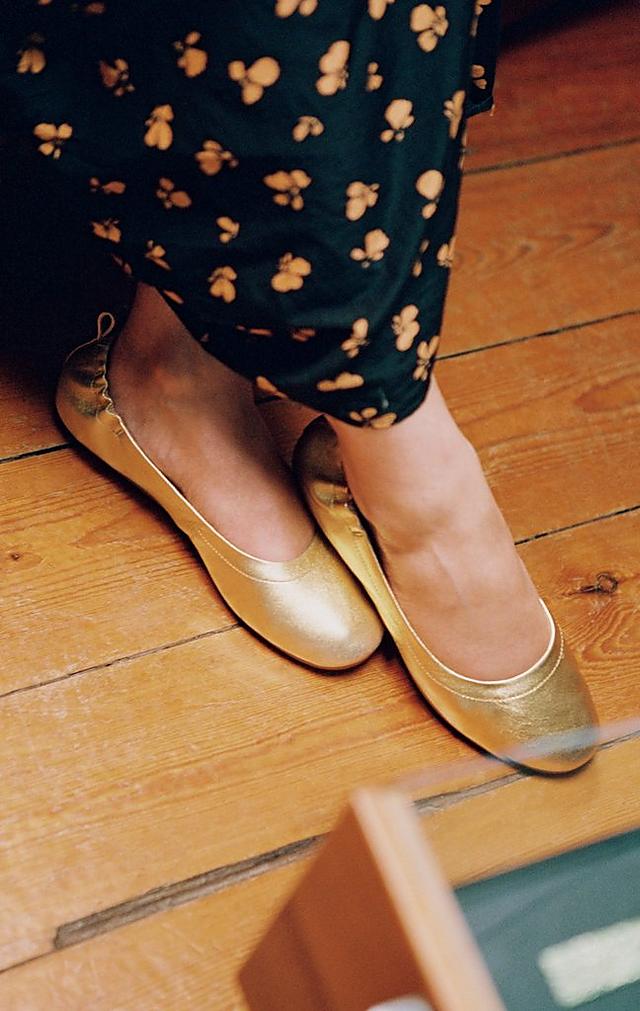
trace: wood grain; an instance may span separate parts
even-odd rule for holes
[[[288,662],[241,628],[118,663],[5,699],[0,709],[0,736],[6,756],[1,833],[8,859],[1,875],[0,946],[4,966],[49,949],[58,924],[85,916],[147,891],[326,830],[350,790],[365,783],[384,782],[422,767],[435,768],[474,752],[439,723],[414,691],[392,655],[379,654],[351,675],[325,677]],[[640,572],[640,510],[526,544],[526,563],[570,641],[592,690],[603,723],[631,717],[640,710],[637,668],[640,640],[637,612]],[[620,581],[612,594],[575,593],[580,585],[590,584],[604,562]],[[482,778],[505,775],[508,767],[490,762]]]
[[[284,659],[236,625],[192,551],[155,507],[85,454],[58,449],[0,466],[0,542],[2,645],[0,700],[1,811],[0,932],[3,965],[36,959],[0,975],[2,1011],[201,1011],[239,1011],[245,1007],[233,980],[237,968],[303,868],[304,860],[280,867],[281,848],[328,830],[351,789],[425,771],[436,780],[448,764],[477,754],[438,722],[412,689],[388,642],[366,666],[346,675],[326,679]],[[567,634],[592,689],[609,738],[621,732],[617,721],[638,716],[640,530],[638,449],[640,244],[636,0],[623,0],[547,29],[505,51],[499,65],[496,114],[472,121],[457,233],[458,241],[436,374],[452,411],[478,452],[531,576]],[[454,805],[432,783],[421,788],[451,874],[465,878],[565,840],[578,842],[619,826],[635,801],[627,792],[639,759],[636,746],[615,744],[578,776],[563,780],[516,779],[498,762],[456,774],[456,790],[470,782],[488,785],[482,812],[478,793]],[[47,451],[66,439],[49,412],[61,352],[87,338],[91,313],[125,297],[100,269],[88,288],[67,249],[63,281],[37,284],[3,325],[0,458]],[[288,403],[263,406],[286,454],[309,414]],[[54,943],[85,936],[105,912],[104,929],[117,922],[112,907],[132,900],[140,920],[52,954]],[[233,878],[266,872],[193,902],[189,877],[230,867]],[[59,231],[57,219],[21,258],[43,277]],[[187,903],[161,912],[153,888]]]
[[[640,799],[638,795],[638,776],[629,773],[640,768],[640,716],[635,737],[599,753],[589,765],[575,775],[555,779],[531,777],[503,785],[479,796],[464,797],[442,810],[423,818],[424,837],[434,849],[449,880],[458,885],[552,856],[572,848],[596,842],[615,834],[640,828]],[[473,846],[468,845],[469,826],[473,826]]]
[[[70,673],[235,625],[237,620],[223,603],[204,569],[187,542],[159,508],[123,478],[114,480],[106,467],[90,459],[89,453],[67,450],[0,465],[0,493],[3,504],[0,519],[0,570],[2,574],[1,605],[4,611],[3,662],[0,672],[0,694],[31,684],[46,682]]]
[[[111,1011],[174,1011],[190,1008],[217,1011],[246,1011],[246,1005],[235,980],[240,966],[304,873],[313,855],[178,908],[173,908],[0,975],[0,999],[4,1011]],[[434,846],[441,863],[454,883],[542,857],[553,851],[602,838],[638,823],[640,816],[628,771],[640,763],[640,742],[636,739],[600,752],[593,763],[579,774],[557,781],[531,777],[509,785],[503,784],[481,796],[469,797],[422,819],[425,838]],[[473,835],[474,846],[463,845]]]
[[[576,156],[471,176],[463,180],[456,234],[456,249],[439,353],[447,354],[596,320],[617,313],[640,309],[640,219],[637,210],[640,199],[640,142],[625,147],[591,151]]]
[[[592,0],[564,10],[558,3],[521,27],[514,27],[503,33],[494,90],[495,112],[474,117],[469,121],[469,151],[465,169],[474,169],[520,159],[529,159],[619,142],[640,135],[640,106],[637,99],[637,39],[640,28],[640,12],[636,0]],[[508,0],[504,0],[503,9],[508,14]]]

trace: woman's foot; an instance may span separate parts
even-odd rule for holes
[[[512,536],[485,478],[477,453],[455,424],[433,375],[429,391],[421,407],[412,416],[386,430],[359,428],[328,418],[338,437],[348,483],[358,507],[373,528],[386,574],[400,605],[415,630],[438,659],[462,675],[488,681],[516,676],[539,660],[548,645],[550,629],[537,592],[515,548]]]
[[[154,288],[139,284],[130,316],[111,348],[108,361],[108,385],[116,410],[137,442],[163,473],[180,489],[190,503],[234,546],[267,561],[288,561],[300,555],[312,540],[314,525],[299,499],[292,478],[281,461],[264,421],[255,406],[251,383],[225,367],[196,342]]]

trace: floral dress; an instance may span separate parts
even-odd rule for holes
[[[263,391],[290,398],[352,424],[386,428],[414,412],[426,394],[435,359],[452,260],[467,118],[491,108],[500,29],[499,0],[450,0],[434,5],[406,0],[107,0],[12,0],[0,44],[0,80],[34,145],[55,172],[65,173],[86,210],[87,227],[127,273],[156,288],[203,346],[232,369],[254,380]]]

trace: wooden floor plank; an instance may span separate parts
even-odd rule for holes
[[[462,798],[450,805],[430,813],[423,820],[425,838],[434,849],[449,880],[461,884],[532,862],[554,856],[567,849],[597,842],[612,835],[640,828],[640,798],[638,794],[638,777],[628,773],[640,767],[640,712],[635,721],[635,737],[599,753],[589,766],[575,775],[561,778],[533,777],[501,785],[499,789]],[[473,825],[473,846],[468,845],[468,827]]]
[[[311,856],[183,906],[165,911],[0,975],[0,998],[4,1011],[86,1011],[177,1011],[244,1011],[246,1006],[234,977],[255,943],[307,867]],[[640,823],[637,798],[627,770],[640,765],[640,742],[636,738],[601,752],[587,769],[560,781],[534,777],[501,786],[481,796],[468,797],[422,818],[426,840],[433,846],[451,882],[460,882],[608,836]],[[474,847],[467,845],[472,835]]]
[[[7,628],[0,691],[5,692],[225,627],[234,622],[196,556],[157,507],[84,453],[63,451],[0,465],[0,494],[4,502],[0,524],[2,586],[0,597]],[[640,333],[633,317],[438,362],[437,376],[454,415],[479,452],[493,490],[517,541],[640,504],[640,470],[637,447],[640,441]],[[263,408],[286,456],[312,414],[280,400]]]
[[[640,308],[640,221],[637,210],[640,200],[640,142],[621,148],[592,151],[572,157],[467,177],[463,179],[453,267],[439,353],[447,354],[504,340],[557,329]]]
[[[231,620],[198,561],[156,509],[85,456],[64,450],[0,466],[3,651],[0,690],[20,689],[0,702],[3,779],[0,836],[7,859],[0,867],[0,965],[36,960],[0,975],[1,1011],[177,1011],[240,1011],[244,1006],[233,979],[237,967],[305,864],[301,861],[50,955],[58,928],[176,882],[327,831],[352,788],[443,766],[476,753],[439,724],[411,687],[388,645],[358,671],[328,679],[287,661],[239,627],[222,631]],[[640,558],[638,317],[640,282],[639,179],[638,119],[635,0],[606,1],[566,27],[558,23],[503,53],[499,67],[496,116],[473,120],[457,231],[458,239],[437,374],[454,415],[477,449],[529,572],[568,635],[606,723],[638,716]],[[637,745],[627,741],[602,752],[590,768],[566,780],[519,779],[490,793],[480,815],[478,796],[434,813],[431,828],[453,875],[500,867],[500,845],[535,857],[551,836],[585,841],[601,826],[613,832],[633,805],[628,770],[638,765]],[[50,400],[62,351],[88,337],[89,304],[77,305],[69,268],[63,280],[41,283],[14,314],[0,389],[0,458],[50,449],[65,438],[50,414]],[[286,451],[309,415],[280,402],[265,406]],[[42,249],[57,248],[58,220],[33,245],[42,278],[48,273]],[[103,310],[110,285],[97,269],[96,307]],[[507,768],[491,763],[479,781],[504,778]],[[19,690],[86,668],[87,672],[32,690]],[[530,164],[481,171],[520,158]],[[457,843],[471,825],[474,847]],[[524,341],[531,334],[566,330]]]
[[[131,1011],[246,1011],[246,1004],[235,980],[236,973],[305,866],[294,864],[189,905],[171,910],[0,975],[0,1000],[5,1011]]]
[[[50,402],[52,385],[50,377],[43,375],[34,362],[31,369],[23,363],[18,368],[10,357],[3,355],[0,367],[0,416],[3,422],[0,432],[0,459],[36,451],[64,443],[65,437],[53,422]]]
[[[0,966],[27,958],[50,947],[56,926],[162,885],[264,852],[326,828],[349,786],[421,766],[431,755],[440,762],[467,754],[468,748],[440,726],[415,695],[393,658],[379,656],[365,667],[343,676],[326,677],[284,660],[240,629],[95,671],[4,700],[0,710],[0,738],[11,761],[4,774],[1,835],[8,864],[0,871]]]
[[[640,503],[640,316],[616,320],[439,362],[436,366],[448,404],[458,424],[479,453],[488,480],[517,540]]]
[[[474,169],[516,160],[547,156],[620,141],[640,135],[640,105],[637,100],[637,39],[640,28],[640,16],[637,0],[594,0],[563,12],[559,4],[536,18],[537,28],[529,21],[526,26],[505,32],[498,63],[494,95],[496,108],[494,115],[483,114],[470,120],[468,158],[465,168]]]
[[[350,789],[366,782],[382,782],[425,766],[435,768],[474,751],[439,724],[414,692],[391,654],[382,654],[349,675],[324,677],[284,660],[240,628],[6,698],[0,707],[0,739],[10,760],[4,771],[1,833],[8,861],[1,878],[0,948],[5,966],[49,949],[57,924],[74,920],[162,885],[264,852],[325,830]],[[605,723],[633,716],[640,710],[637,661],[640,644],[637,610],[640,593],[640,510],[522,545],[524,561],[571,643],[593,691],[600,718]],[[605,567],[620,579],[612,593],[577,593]],[[496,762],[486,775],[503,775],[507,768]]]
[[[123,481],[113,480],[102,465],[94,463],[87,454],[70,449],[0,465],[0,493],[3,503],[0,527],[2,586],[0,597],[5,616],[4,656],[0,672],[0,693],[36,683],[46,682],[69,673],[233,625],[237,618],[227,609],[191,548],[156,505]]]

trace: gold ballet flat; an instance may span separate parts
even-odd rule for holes
[[[337,438],[324,418],[316,418],[302,434],[294,453],[293,469],[319,526],[368,593],[390,633],[415,684],[429,703],[449,724],[467,738],[502,759],[543,772],[564,773],[582,766],[593,756],[597,742],[597,719],[591,696],[560,629],[541,597],[541,604],[549,620],[550,633],[548,645],[540,659],[527,670],[506,680],[482,681],[459,674],[438,660],[416,633],[402,611],[385,576],[362,517],[350,493],[343,470]]]
[[[57,387],[56,408],[67,429],[84,446],[155,499],[193,543],[222,597],[245,624],[283,652],[306,664],[327,670],[345,669],[364,661],[378,647],[384,630],[378,617],[355,579],[317,529],[308,548],[294,560],[284,562],[264,561],[235,547],[201,515],[141,449],[118,414],[108,391],[107,368],[109,349],[115,338],[113,316],[104,312],[99,316],[97,337],[75,349],[65,360]]]

